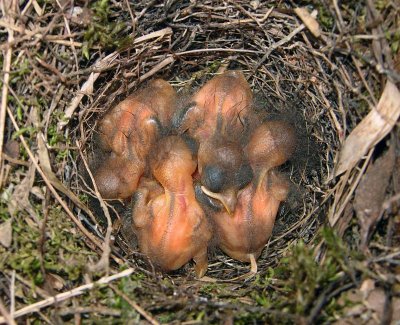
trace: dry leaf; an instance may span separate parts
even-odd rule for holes
[[[392,302],[392,311],[393,309],[392,318],[392,324],[400,324],[400,307],[399,309],[400,303],[400,298],[398,297],[393,297]]]
[[[343,214],[343,216],[339,219],[338,220],[336,224],[336,228],[337,232],[340,237],[344,237],[343,236],[351,221],[354,214],[354,208],[352,204],[353,203],[348,203],[345,208]]]
[[[4,246],[5,248],[9,248],[11,244],[12,240],[12,230],[11,219],[8,219],[8,220],[1,224],[0,225],[0,244]]]
[[[37,186],[33,186],[30,191],[35,197],[43,201],[45,200],[44,192],[41,188]]]
[[[35,10],[38,15],[38,16],[42,16],[43,15],[43,11],[39,4],[38,4],[36,0],[33,0],[33,6]]]
[[[38,153],[40,165],[44,173],[54,187],[61,192],[71,199],[72,202],[90,216],[93,221],[94,217],[92,213],[88,208],[88,207],[83,204],[78,197],[59,180],[52,170],[50,160],[45,142],[43,133],[39,132],[37,137],[38,149]]]
[[[19,157],[19,143],[15,140],[10,140],[5,143],[4,152],[10,157],[16,159]]]
[[[400,51],[398,51],[394,58],[394,68],[397,73],[400,73]]]
[[[384,308],[386,297],[384,290],[380,288],[376,288],[371,291],[366,299],[365,304],[368,308],[369,309],[375,313],[378,319],[382,319],[384,311]]]
[[[366,299],[369,295],[371,291],[375,289],[375,281],[371,279],[368,278],[364,280],[361,285],[359,291],[362,293],[363,299]]]
[[[68,124],[68,121],[72,116],[82,99],[85,95],[90,95],[93,91],[93,85],[95,81],[96,81],[100,74],[101,73],[94,73],[92,72],[89,77],[87,81],[85,81],[80,90],[76,96],[71,102],[70,104],[65,111],[65,120],[59,122],[58,128],[59,130],[64,126]],[[109,56],[107,58],[111,56],[109,54]]]
[[[379,219],[385,198],[386,190],[393,172],[395,161],[395,152],[394,147],[392,144],[386,153],[372,164],[370,164],[366,172],[363,176],[355,193],[354,206],[359,221],[361,236],[361,245],[365,247],[371,230],[374,228]]]
[[[379,324],[385,317],[384,313],[386,297],[384,289],[371,287],[371,283],[367,279],[368,284],[364,280],[363,286],[359,289],[351,290],[345,293],[339,298],[338,303],[345,306],[343,311],[343,315],[341,319],[333,323],[335,325],[354,325],[361,324],[370,325]],[[365,288],[366,285],[369,288]]]
[[[47,274],[46,275],[46,280],[47,282],[50,286],[52,288],[59,291],[59,290],[63,289],[63,288],[65,285],[66,284],[64,279],[58,275],[51,273]]]
[[[250,6],[254,9],[252,10],[256,10],[258,9],[260,5],[260,1],[258,0],[253,0],[251,1],[250,2]]]
[[[316,38],[320,37],[321,33],[319,25],[316,19],[310,14],[306,8],[299,8],[301,7],[293,9],[295,12],[305,25]]]
[[[391,82],[387,81],[386,85],[378,104],[376,108],[371,111],[357,126],[346,139],[339,156],[339,161],[336,169],[335,176],[337,176],[354,167],[364,155],[390,132],[398,119],[400,115],[400,93],[396,86]]]
[[[31,204],[29,200],[29,194],[34,182],[35,174],[35,168],[31,164],[24,178],[15,187],[12,193],[10,200],[8,204],[8,210],[11,215],[15,215],[18,211],[25,210],[37,221],[37,217]]]
[[[395,165],[393,175],[393,187],[394,193],[400,193],[400,131],[398,128],[396,133],[395,131],[394,134],[395,144],[397,151],[396,149],[396,154]]]
[[[70,104],[66,109],[64,113],[65,113],[65,118],[59,122],[57,128],[59,131],[68,124],[69,120],[73,115],[79,104],[84,96],[93,92],[93,84],[101,74],[99,72],[95,73],[92,72],[89,77],[87,81],[85,81],[80,90],[77,94],[72,100]],[[94,68],[99,68],[104,65],[108,65],[112,63],[116,58],[119,54],[117,52],[113,52],[104,58],[100,59],[99,61],[95,63]]]

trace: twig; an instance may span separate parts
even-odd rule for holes
[[[334,7],[338,20],[337,24],[338,26],[339,31],[341,34],[343,29],[344,23],[343,18],[340,11],[339,7],[338,2],[339,1],[335,0],[333,2]]]
[[[76,69],[77,71],[79,68],[78,57],[77,55],[75,46],[73,44],[73,39],[74,38],[70,37],[69,42],[71,45],[73,54],[75,59]],[[67,30],[68,34],[71,34],[71,31],[69,26],[69,22],[67,18],[63,12],[63,16],[63,17],[66,30]],[[56,0],[57,3],[59,7],[62,12],[65,11],[62,9],[64,9],[59,0]]]
[[[129,12],[132,23],[132,35],[134,35],[136,30],[135,14],[133,12],[131,8],[130,4],[128,0],[125,0],[126,5]]]
[[[9,325],[16,325],[16,323],[15,321],[8,312],[3,303],[1,297],[0,300],[0,312],[3,316],[4,317],[0,318],[0,322],[1,324],[3,318],[3,324],[4,322],[7,323]]]
[[[262,31],[262,26],[259,20],[253,15],[241,6],[240,4],[236,3],[236,1],[229,0],[230,3],[237,8],[245,15],[249,17],[250,17],[250,21],[254,21],[259,27]],[[273,10],[275,8],[271,7],[267,12],[266,17],[268,17]]]
[[[10,315],[13,319],[14,316],[15,308],[15,282],[16,272],[14,269],[11,274],[10,294]]]
[[[71,102],[71,103],[65,111],[65,119],[59,122],[57,128],[60,132],[68,123],[70,119],[79,105],[83,97],[92,93],[93,89],[94,82],[98,79],[102,70],[106,68],[118,57],[119,53],[118,52],[114,52],[101,59],[94,64],[93,71],[100,70],[99,72],[92,72],[89,77],[87,81],[83,84],[79,92]],[[133,42],[134,45],[156,38],[162,39],[166,36],[170,36],[172,33],[172,28],[164,28],[164,29],[147,34],[136,39]],[[157,66],[150,71],[146,74],[142,76],[141,81],[149,77],[163,67],[172,62],[163,62],[172,59],[168,58],[160,63],[160,67]],[[154,73],[153,69],[155,69]]]
[[[284,38],[279,41],[275,43],[271,46],[269,47],[265,54],[257,64],[254,69],[256,71],[268,58],[271,53],[278,48],[289,41],[296,35],[300,32],[306,27],[304,26],[306,25],[302,24],[294,30]]]
[[[328,294],[333,288],[334,287],[338,285],[338,281],[337,281],[330,283],[327,288],[323,290],[310,312],[307,320],[307,324],[316,324],[315,320],[325,304],[330,301],[331,301],[331,299],[339,294],[344,291],[348,290],[353,287],[354,287],[354,283],[352,282],[345,284],[342,286],[338,288],[329,294]]]
[[[46,35],[45,33],[48,28],[36,28],[32,30],[28,29],[0,19],[0,27],[3,27],[24,35],[23,37],[14,40],[10,44],[15,47],[19,43],[33,38],[37,41],[42,40],[53,43],[69,46],[82,47],[82,43],[78,42],[72,42],[65,40],[59,38],[70,38],[76,35],[72,34],[68,34],[60,36],[61,35]],[[3,49],[7,44],[0,44],[0,49]]]
[[[15,276],[15,280],[16,279],[30,290],[35,293],[35,295],[39,296],[43,298],[47,298],[51,296],[47,293],[47,292],[23,277],[14,271],[13,272],[12,274],[11,272],[7,274],[12,278],[14,272]],[[15,309],[15,306],[14,309],[10,311],[10,312],[14,313]],[[15,296],[14,299],[15,301]]]
[[[341,203],[340,207],[336,209],[336,205],[339,204],[339,200],[342,199],[342,195],[335,195],[334,200],[331,211],[329,213],[328,218],[329,222],[332,227],[336,224],[343,212],[346,206],[349,202],[363,175],[370,161],[373,151],[373,147],[369,152],[355,180],[351,185],[351,187],[348,191],[346,196]],[[347,184],[347,178],[344,176],[348,173],[342,176],[339,182],[344,186],[348,185]]]
[[[87,81],[83,84],[79,92],[71,102],[71,103],[64,112],[65,116],[64,120],[59,122],[57,128],[60,132],[68,123],[73,114],[79,105],[79,104],[84,96],[92,93],[94,83],[100,75],[100,72],[92,72],[89,77]],[[93,66],[100,69],[108,65],[117,58],[118,54],[117,52],[113,52],[104,58],[98,61]]]
[[[173,63],[175,60],[173,56],[170,56],[168,57],[154,66],[151,70],[144,74],[139,78],[140,83],[150,77],[169,64]],[[137,84],[137,81],[134,81],[128,85],[128,89],[129,89],[133,87]]]
[[[58,294],[57,295],[40,301],[36,303],[32,304],[20,309],[15,312],[14,317],[20,317],[33,312],[37,312],[42,309],[46,307],[83,294],[87,291],[92,289],[97,286],[101,285],[106,284],[124,277],[130,276],[135,270],[134,268],[130,268],[119,273],[113,275],[100,278],[98,281],[86,284],[73,289],[69,291]],[[6,317],[0,317],[0,324],[6,321]]]
[[[305,28],[305,24],[301,24],[289,34],[284,38],[270,46],[264,55],[259,61],[256,65],[253,70],[255,74],[258,69],[268,58],[272,52],[284,44],[290,41],[291,39]],[[314,10],[311,14],[311,15],[314,19],[318,13]]]
[[[51,169],[50,164],[50,160],[47,151],[46,145],[43,144],[46,150],[46,157],[41,156],[41,162],[42,168],[44,164],[44,159],[48,164],[48,168],[44,168],[43,169],[47,177],[55,188],[59,191],[66,195],[77,207],[81,209],[90,217],[93,222],[96,220],[93,214],[89,208],[81,202],[79,198],[68,188],[62,183],[58,179]],[[18,103],[22,107],[23,107],[25,111],[28,111],[28,108],[26,108],[12,88],[9,88],[9,91],[13,94],[14,98]],[[30,163],[18,160],[18,161],[15,160],[13,161],[7,158],[9,156],[4,155],[6,159],[11,162],[29,167]],[[44,136],[37,140],[40,148],[41,142],[44,138]],[[52,109],[53,103],[50,107],[50,111]],[[56,97],[60,97],[57,94]]]
[[[3,159],[4,159],[10,162],[11,163],[27,167],[31,166],[30,165],[28,162],[21,160],[16,159],[9,156],[5,153],[3,151]]]
[[[141,43],[154,38],[158,38],[161,39],[165,37],[166,36],[171,36],[172,34],[172,29],[168,27],[154,32],[152,32],[146,35],[144,35],[135,39],[133,42],[134,45]]]
[[[46,242],[46,229],[49,215],[49,211],[50,191],[46,190],[44,202],[43,213],[44,217],[42,223],[40,227],[40,236],[38,242],[37,241],[39,255],[40,265],[40,269],[44,280],[48,277],[47,276],[44,260],[45,260],[44,254],[45,256],[46,248],[45,246]],[[44,281],[44,288],[52,295],[56,294],[53,288],[53,287],[49,285],[48,281]]]
[[[89,270],[93,272],[101,271],[104,267],[107,275],[109,271],[109,259],[111,251],[111,236],[113,228],[112,226],[112,222],[109,211],[102,198],[95,181],[93,175],[83,154],[81,148],[79,141],[75,141],[79,150],[83,162],[91,180],[94,188],[95,194],[100,203],[102,209],[107,220],[107,228],[105,238],[103,245],[103,252],[100,259],[97,264],[93,266],[89,266]]]
[[[102,306],[94,306],[84,307],[78,306],[80,307],[62,308],[57,313],[61,316],[65,316],[73,314],[83,314],[96,313],[104,315],[112,316],[117,317],[121,316],[121,310],[117,309],[110,308]]]
[[[173,56],[170,56],[168,57],[154,66],[151,70],[141,76],[139,80],[141,82],[145,80],[153,75],[166,66],[174,62],[175,60]]]
[[[400,193],[398,193],[396,194],[390,198],[385,201],[384,202],[382,206],[382,209],[386,210],[390,208],[391,205],[397,201],[399,201],[400,199]]]
[[[6,114],[8,91],[8,87],[10,75],[11,62],[12,54],[12,48],[10,44],[14,41],[14,34],[13,29],[7,28],[8,36],[7,43],[8,45],[4,59],[3,66],[3,72],[4,74],[2,90],[1,108],[0,113],[0,164],[2,160],[3,145],[4,139],[5,126]],[[6,8],[7,2],[1,1],[1,7],[3,15],[7,21],[13,24],[13,19],[11,15],[16,7],[16,1],[14,0]]]
[[[398,256],[400,256],[400,251],[396,251],[394,252],[384,256],[381,256],[374,258],[371,259],[370,262],[379,262],[388,260]]]
[[[37,62],[45,68],[49,70],[51,72],[58,76],[61,81],[61,82],[65,83],[66,81],[66,79],[64,75],[55,67],[50,64],[47,63],[41,59],[37,57],[35,58],[37,61]]]
[[[156,320],[147,312],[135,302],[131,299],[114,285],[110,284],[111,289],[113,290],[119,295],[130,305],[141,315],[152,324],[155,325],[159,325],[160,323]]]
[[[191,50],[187,51],[174,53],[175,56],[185,56],[191,54],[197,54],[211,52],[225,52],[232,53],[257,54],[261,54],[265,52],[261,51],[243,49],[239,49],[219,48],[204,48],[202,49]]]

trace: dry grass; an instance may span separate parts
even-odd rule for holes
[[[15,317],[22,322],[74,323],[107,322],[135,323],[142,319],[151,322],[218,323],[224,321],[290,323],[332,322],[344,316],[346,305],[336,301],[343,293],[372,279],[376,287],[385,289],[384,310],[386,315],[399,290],[398,210],[399,176],[395,169],[386,193],[381,219],[364,250],[360,251],[361,229],[353,206],[354,194],[369,165],[392,145],[399,151],[398,126],[342,176],[334,177],[339,151],[348,135],[378,102],[387,80],[400,84],[399,5],[396,1],[379,1],[374,8],[372,3],[302,2],[311,11],[317,9],[320,36],[314,36],[288,3],[255,1],[164,1],[121,2],[98,0],[87,6],[78,0],[73,10],[69,1],[26,1],[19,5],[11,1],[1,1],[0,32],[3,68],[0,125],[1,170],[0,227],[0,241],[0,269],[0,312],[10,325]],[[303,135],[295,161],[284,167],[295,186],[291,200],[282,208],[272,237],[259,261],[259,275],[247,281],[228,281],[247,272],[249,266],[234,261],[217,250],[210,257],[209,276],[218,279],[217,284],[195,281],[191,266],[168,275],[157,273],[147,267],[145,258],[128,244],[121,235],[118,213],[128,213],[124,207],[107,206],[113,217],[112,229],[100,217],[108,208],[97,209],[90,203],[96,200],[96,192],[83,176],[84,160],[89,156],[97,119],[117,102],[154,77],[166,78],[184,96],[224,69],[242,69],[256,96],[255,106],[275,114],[288,114],[297,120]]]

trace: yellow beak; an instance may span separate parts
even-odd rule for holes
[[[237,194],[236,190],[232,189],[229,189],[221,193],[218,193],[212,192],[205,187],[201,186],[202,191],[208,196],[217,200],[221,202],[226,210],[228,214],[232,216],[236,206],[237,200]]]

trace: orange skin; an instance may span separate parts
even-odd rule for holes
[[[237,170],[241,165],[246,164],[243,151],[238,140],[239,136],[243,134],[243,121],[247,116],[250,110],[252,101],[252,93],[248,84],[243,74],[239,71],[227,71],[224,73],[215,77],[206,83],[193,97],[193,105],[186,110],[180,124],[179,129],[182,133],[186,132],[199,142],[198,161],[198,166],[199,174],[207,177],[207,175],[203,175],[203,169],[207,166],[213,166],[218,168],[227,175],[232,170]],[[226,184],[225,188],[221,189],[213,197],[221,201],[228,211],[233,211],[235,206],[237,193],[239,189],[237,184],[234,182],[231,184]],[[206,195],[213,195],[212,191],[206,187],[209,190]]]
[[[257,177],[257,183],[252,182],[239,192],[236,208],[232,216],[223,211],[215,214],[213,219],[216,226],[216,230],[220,248],[228,255],[237,260],[244,262],[251,262],[250,254],[253,254],[256,260],[260,255],[272,232],[276,216],[281,202],[285,200],[288,192],[288,186],[287,181],[274,171],[270,170],[264,177]]]
[[[223,211],[213,215],[217,235],[219,239],[219,245],[223,251],[233,258],[245,262],[251,262],[259,257],[271,234],[280,203],[286,199],[289,186],[289,182],[273,168],[284,163],[293,154],[295,142],[295,134],[292,128],[288,123],[281,121],[270,121],[262,124],[255,130],[245,148],[255,175],[253,182],[248,185],[239,193],[236,208],[232,217]]]
[[[106,156],[105,162],[94,172],[95,180],[102,197],[108,199],[122,199],[129,198],[137,187],[140,177],[144,174],[146,162],[150,149],[162,132],[162,128],[167,126],[172,116],[176,100],[176,93],[169,83],[159,78],[149,83],[147,87],[140,90],[120,103],[105,115],[98,125],[101,153]]]
[[[139,182],[138,188],[145,188],[147,189],[149,193],[146,200],[150,201],[163,194],[164,190],[162,186],[157,182],[154,179],[146,177],[142,177]]]
[[[196,200],[193,185],[192,175],[196,169],[196,161],[189,148],[181,138],[172,135],[159,141],[157,153],[150,158],[151,169],[154,176],[163,188],[163,193],[149,200],[149,190],[150,184],[139,187],[134,197],[133,220],[133,228],[138,238],[140,250],[149,257],[152,262],[163,270],[167,271],[176,270],[192,259],[196,262],[195,268],[196,276],[200,278],[205,274],[208,265],[207,256],[207,246],[211,236],[211,229],[203,211]]]
[[[292,155],[295,149],[296,139],[296,135],[293,126],[287,122],[277,120],[275,121],[271,120],[263,123],[254,130],[245,149],[246,152],[253,169],[270,169],[284,164]]]
[[[209,139],[214,136],[228,136],[232,130],[241,130],[243,127],[241,121],[249,111],[252,103],[252,95],[250,87],[241,71],[227,71],[222,74],[215,77],[206,83],[193,97],[193,101],[194,105],[188,109],[179,128],[182,132],[187,131],[192,137],[201,142]]]
[[[95,170],[94,177],[99,191],[103,198],[108,199],[123,199],[130,198],[136,189],[138,184],[139,179],[145,169],[144,162],[140,160],[132,161],[111,153],[107,159]]]

